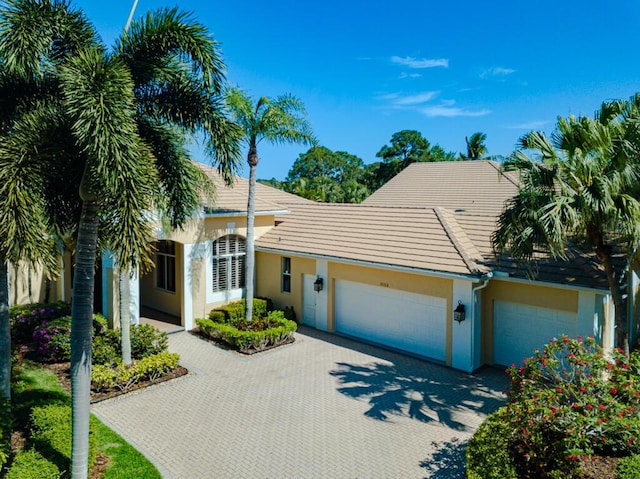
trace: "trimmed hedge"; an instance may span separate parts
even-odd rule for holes
[[[45,458],[40,453],[33,449],[22,450],[17,453],[15,457],[12,465],[6,475],[6,479],[60,479],[62,475],[59,469],[56,465]]]
[[[640,455],[632,455],[620,459],[617,466],[616,473],[618,479],[637,479],[640,473]]]
[[[92,390],[96,392],[100,392],[118,389],[122,391],[126,391],[139,381],[148,380],[153,381],[175,370],[178,365],[179,355],[174,353],[162,352],[157,354],[143,358],[134,362],[130,367],[122,364],[114,368],[108,365],[97,365],[93,366],[91,376]]]
[[[517,479],[518,477],[511,453],[513,432],[506,418],[506,409],[502,407],[487,417],[470,440],[466,449],[467,469],[467,479]]]
[[[11,450],[12,419],[10,412],[10,404],[7,400],[0,398],[0,478],[1,476],[1,472],[4,466],[8,461]]]
[[[232,347],[242,352],[253,352],[262,351],[270,347],[284,343],[290,339],[297,328],[297,324],[293,321],[287,320],[282,311],[272,311],[262,320],[257,319],[249,323],[238,320],[231,320],[227,323],[216,322],[210,319],[197,319],[196,321],[202,334],[212,339],[224,341]]]
[[[224,314],[224,322],[231,322],[231,323],[244,320],[245,314],[246,300],[243,300],[225,305],[212,310],[209,315],[209,319],[215,322],[220,322],[220,313]],[[270,310],[268,307],[271,301],[267,299],[254,298],[253,303],[253,317],[256,319],[260,319],[265,318]]]
[[[31,414],[31,440],[38,451],[57,466],[61,471],[68,471],[70,467],[72,432],[72,420],[71,407],[67,405],[50,405],[46,406],[33,408]],[[97,454],[96,431],[97,424],[95,418],[91,417],[89,439],[89,467],[91,467]]]

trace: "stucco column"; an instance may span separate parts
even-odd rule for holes
[[[472,372],[475,368],[474,360],[475,354],[475,331],[479,326],[479,315],[475,315],[475,309],[473,294],[473,282],[464,280],[453,280],[453,292],[450,316],[453,318],[453,310],[457,307],[459,302],[465,307],[465,320],[459,323],[453,319],[451,326],[452,330],[451,339],[451,365],[453,368],[467,372]]]
[[[193,305],[193,283],[191,262],[194,251],[194,244],[183,244],[182,279],[183,288],[182,291],[181,312],[184,324],[185,330],[189,331],[194,328]]]
[[[315,327],[326,332],[328,329],[328,306],[330,282],[328,275],[328,261],[324,260],[316,260],[316,275],[323,279],[323,290],[317,293],[316,292],[315,323]]]

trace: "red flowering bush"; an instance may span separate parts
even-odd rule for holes
[[[606,358],[593,338],[569,338],[564,336],[557,340],[553,340],[518,367],[514,365],[507,370],[511,377],[510,400],[506,407],[506,416],[514,431],[513,458],[521,477],[550,477],[561,472],[570,475],[576,471],[578,460],[596,455],[607,456],[625,456],[640,453],[640,384],[640,355],[634,352],[628,360],[620,350],[615,350],[611,359]]]

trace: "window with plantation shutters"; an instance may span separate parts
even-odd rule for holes
[[[212,278],[213,292],[227,291],[229,290],[243,288],[245,284],[245,264],[246,248],[245,241],[242,237],[235,235],[229,235],[220,238],[213,242],[213,259]]]

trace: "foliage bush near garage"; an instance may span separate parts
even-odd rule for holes
[[[4,466],[7,462],[11,451],[11,443],[12,423],[10,411],[10,404],[7,400],[0,398],[0,475]]]
[[[558,340],[553,340],[541,351],[537,351],[520,366],[513,366],[508,369],[511,379],[508,403],[501,414],[506,431],[513,431],[508,443],[508,450],[520,478],[580,477],[580,462],[594,456],[606,456],[625,457],[640,453],[640,383],[640,352],[634,352],[627,360],[621,350],[615,350],[610,358],[606,357],[593,338],[583,339],[563,336]],[[504,443],[504,437],[496,434],[495,441]],[[491,462],[493,458],[487,457],[486,462]]]
[[[253,321],[247,322],[237,319],[222,323],[207,319],[196,319],[201,334],[214,340],[223,341],[233,348],[243,352],[257,352],[290,341],[298,325],[293,321],[287,320],[282,311],[271,311],[264,317],[256,316]]]
[[[58,467],[53,463],[33,449],[19,451],[15,457],[11,467],[6,475],[6,479],[60,479],[62,476]]]
[[[154,381],[163,376],[168,374],[178,366],[179,355],[174,353],[165,352],[160,353],[149,356],[136,361],[130,366],[121,364],[114,368],[109,365],[97,365],[93,366],[91,375],[92,389],[95,392],[102,392],[117,389],[122,391],[126,391],[139,381],[149,380]]]
[[[506,417],[506,411],[503,407],[488,416],[478,429],[468,444],[466,454],[468,479],[514,479],[518,478],[510,451],[514,433]]]
[[[618,479],[637,479],[640,472],[640,455],[634,455],[622,458],[618,463],[616,472]]]
[[[72,424],[71,407],[67,405],[49,405],[33,408],[31,415],[31,441],[39,452],[63,471],[69,471],[71,450],[72,432]],[[95,418],[91,417],[89,440],[89,466],[93,464],[97,453],[96,436],[96,431],[97,424]]]

